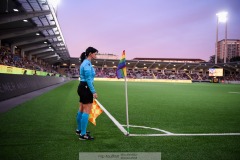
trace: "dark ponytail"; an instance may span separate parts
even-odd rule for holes
[[[86,54],[87,53],[83,52],[80,57],[81,60],[81,64],[86,58]]]
[[[82,53],[80,57],[81,61],[81,63],[88,57],[90,53],[93,53],[97,52],[98,54],[98,50],[92,47],[88,47],[85,52]]]

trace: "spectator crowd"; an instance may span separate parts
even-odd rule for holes
[[[134,79],[169,79],[186,80],[205,81],[209,81],[213,78],[211,77],[209,77],[208,74],[204,75],[201,73],[193,73],[191,74],[183,72],[184,73],[177,73],[173,72],[171,73],[167,72],[165,73],[160,71],[136,70],[128,69],[127,72],[127,78]],[[96,76],[98,78],[116,78],[116,68],[96,68],[98,67],[95,68]],[[221,80],[234,81],[240,81],[240,76],[239,74],[237,75],[225,75],[225,76],[221,78]],[[79,69],[78,69],[72,68],[74,69],[66,69],[65,72],[74,75],[75,77],[79,77]]]
[[[201,73],[191,73],[180,72],[178,73],[170,71],[171,72],[164,72],[153,70],[154,71],[149,70],[139,69],[128,69],[127,72],[127,78],[134,79],[171,79],[186,80],[205,81],[209,81],[213,78],[206,75],[208,74],[204,75]],[[21,58],[21,56],[17,54],[13,54],[7,49],[2,47],[1,49],[0,47],[0,65],[15,66],[13,67],[24,68],[29,69],[37,71],[42,71],[50,73],[53,75],[59,74],[57,71],[58,67],[50,65],[46,63],[41,64],[32,60],[28,60],[27,58]],[[116,78],[116,68],[103,68],[95,67],[96,77],[99,78]],[[72,67],[74,68],[67,68],[64,70],[64,74],[68,77],[72,77],[76,78],[79,77],[79,68],[78,68]],[[240,75],[239,73],[237,74],[231,74],[225,75],[220,79],[223,81],[240,81]]]
[[[56,68],[53,66],[49,65],[45,63],[46,64],[39,64],[39,63],[32,60],[28,60],[27,58],[21,58],[20,55],[16,54],[12,54],[10,51],[5,48],[0,48],[0,65],[4,65],[11,66],[15,67],[28,69],[37,71],[41,71],[51,73],[53,73],[53,75],[58,74]]]

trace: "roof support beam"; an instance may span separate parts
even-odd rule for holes
[[[155,60],[148,68],[149,69],[155,64]]]
[[[19,40],[18,42],[14,42],[13,44],[14,46],[18,46],[22,45],[29,44],[37,42],[42,41],[49,39],[55,38],[56,37],[60,35],[58,34],[59,35],[54,35],[43,37],[37,37],[35,36]]]
[[[183,64],[179,67],[176,69],[179,70],[187,64],[185,63]]]
[[[225,65],[231,68],[236,70],[237,68],[229,64],[227,64]]]
[[[45,49],[41,49],[34,51],[30,51],[30,53],[28,54],[34,55],[46,52],[51,51],[53,50],[49,48],[43,48]]]
[[[56,56],[55,57],[47,58],[49,59],[44,59],[44,61],[48,63],[52,61],[60,60],[62,58],[60,58]]]
[[[1,24],[8,23],[16,21],[18,21],[26,19],[30,19],[30,18],[42,16],[50,14],[52,12],[49,10],[45,10],[47,11],[36,11],[32,12],[20,13],[14,13],[1,16],[0,23]]]
[[[196,66],[191,69],[194,70],[198,67],[202,65],[200,64],[196,65]]]
[[[53,41],[55,42],[51,43],[51,45],[56,46],[59,44],[64,44],[63,41]],[[61,46],[57,46],[60,47],[65,47],[65,45]]]
[[[47,52],[42,52],[42,53],[37,55],[36,57],[38,58],[42,58],[47,56],[55,54],[55,52],[53,51],[49,51]]]
[[[54,59],[56,60],[48,61],[49,64],[54,64],[54,63],[62,61],[61,59]]]
[[[169,63],[162,68],[164,69],[170,65],[172,63]]]
[[[28,34],[37,32],[50,29],[55,28],[56,28],[56,25],[47,25],[49,26],[39,27],[33,27],[29,28],[19,29],[12,31],[9,32],[4,34],[0,35],[0,38],[1,40],[15,37],[22,36]]]
[[[36,49],[43,48],[49,46],[46,44],[37,44],[39,45],[36,44],[34,45],[28,45],[22,48],[21,49],[25,51],[35,50]]]
[[[135,65],[134,64],[133,69],[135,69],[135,68],[139,62],[138,60]]]
[[[55,55],[51,55],[40,59],[47,59],[55,57],[59,57],[58,56],[57,54],[53,54]]]

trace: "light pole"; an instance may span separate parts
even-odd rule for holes
[[[218,25],[220,22],[225,23],[225,40],[224,55],[224,63],[226,63],[227,49],[227,18],[228,12],[220,12],[216,14],[217,16],[217,22],[216,37],[215,52],[215,64],[217,64],[217,56],[218,48],[217,50],[218,42]]]

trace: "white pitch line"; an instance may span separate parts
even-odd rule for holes
[[[163,136],[161,137],[168,136],[240,136],[240,133],[207,133],[191,134],[177,134],[173,133],[163,130],[157,128],[153,128],[142,126],[129,125],[132,127],[137,127],[142,128],[151,129],[159,131],[166,133],[167,134],[130,134],[128,135],[128,134],[124,127],[122,127],[126,125],[121,125],[99,102],[95,99],[98,104],[101,108],[114,123],[120,130],[125,135],[132,136]]]
[[[129,136],[147,136],[145,137],[150,136],[157,136],[155,137],[159,136],[163,137],[172,136],[240,136],[240,133],[200,133],[198,134],[129,134]]]
[[[128,125],[131,127],[138,128],[150,129],[162,132],[168,134],[175,134],[161,129],[148,127],[144,126]],[[127,125],[123,125],[121,126],[125,126]]]
[[[114,123],[120,130],[121,131],[122,131],[124,135],[127,135],[128,134],[124,127],[108,112],[100,103],[101,102],[99,102],[95,99],[98,104],[101,108],[107,115]]]
[[[230,92],[228,93],[236,94],[240,94],[240,92]]]

